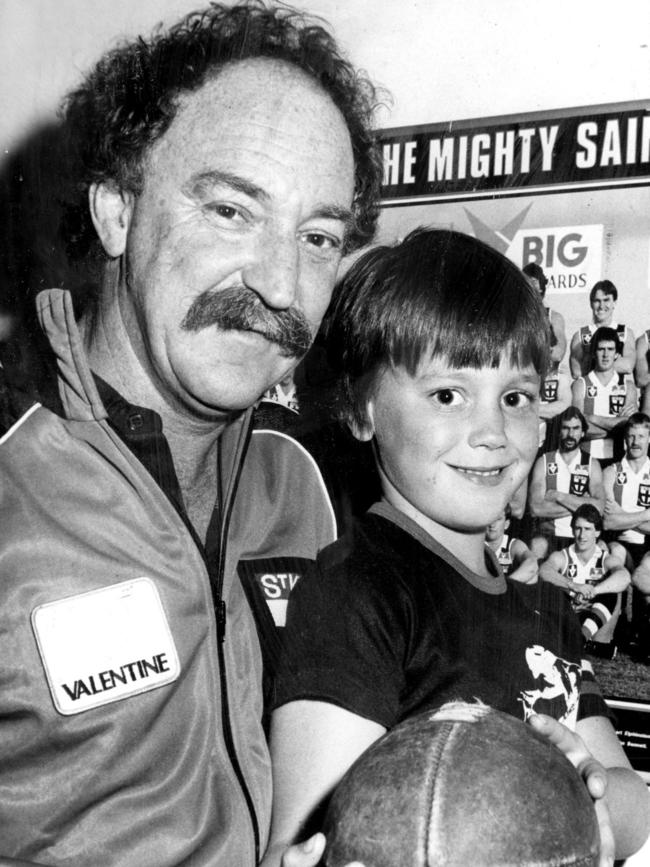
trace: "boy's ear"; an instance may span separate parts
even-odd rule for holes
[[[351,415],[348,419],[348,425],[354,437],[361,442],[366,442],[371,441],[374,436],[374,425],[372,407],[372,403],[370,400],[365,408],[364,419],[362,423],[356,418]]]
[[[113,182],[93,183],[89,189],[89,206],[93,223],[106,253],[110,258],[116,258],[123,254],[126,248],[126,242],[133,209],[133,194],[120,188]]]

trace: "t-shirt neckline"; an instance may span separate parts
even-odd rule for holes
[[[370,506],[369,512],[392,522],[450,565],[471,585],[484,592],[494,594],[500,594],[506,591],[506,579],[496,559],[496,556],[486,544],[486,558],[488,569],[495,574],[488,577],[477,575],[412,519],[384,499]]]

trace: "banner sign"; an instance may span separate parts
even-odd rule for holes
[[[446,198],[479,198],[537,192],[554,192],[560,189],[579,189],[589,186],[647,183],[650,176],[650,104],[624,104],[615,106],[444,123],[380,130],[383,159],[382,205],[387,206]]]
[[[602,258],[604,227],[600,224],[537,228],[521,228],[516,231],[509,246],[504,252],[514,263],[521,267],[531,263],[538,264],[544,271],[548,281],[547,292],[587,292],[602,277]]]

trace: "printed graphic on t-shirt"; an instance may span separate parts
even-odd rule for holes
[[[562,659],[540,645],[531,645],[526,650],[526,662],[532,676],[534,684],[533,688],[521,692],[520,697],[523,707],[525,721],[536,712],[548,714],[574,729],[577,719],[581,674],[579,665]]]
[[[541,397],[542,401],[547,402],[553,402],[557,400],[558,396],[558,390],[559,382],[557,378],[550,379],[545,379],[542,384]]]
[[[589,477],[589,466],[579,465],[572,471],[570,479],[569,492],[571,495],[583,496],[587,489]]]
[[[646,483],[640,483],[638,489],[637,506],[644,508],[650,507],[650,484]]]
[[[612,415],[619,415],[624,408],[626,395],[624,386],[616,385],[613,388],[609,398],[609,410]]]

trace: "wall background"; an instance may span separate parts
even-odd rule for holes
[[[300,6],[327,19],[350,56],[393,95],[379,114],[379,126],[389,127],[646,99],[650,97],[650,14],[645,0],[547,0],[543,3],[517,0],[355,0],[302,0]],[[40,128],[54,121],[60,100],[101,53],[123,38],[148,31],[160,21],[169,23],[202,4],[199,0],[60,0],[0,0],[0,170]],[[618,311],[621,321],[636,322],[635,330],[650,326],[650,194],[647,188],[627,197],[620,192],[604,206],[596,193],[589,203],[570,195],[537,199],[533,225],[543,216],[551,226],[579,223],[586,208],[606,215],[605,231],[612,240],[607,249],[608,274],[622,292]],[[589,314],[584,293],[548,300],[565,315],[569,332],[587,319]],[[400,208],[386,215],[381,232],[384,238],[404,233],[414,219]],[[482,206],[487,218],[504,221],[519,207],[515,201],[495,200]],[[472,231],[468,223],[451,218],[444,208],[426,210],[425,220]]]
[[[488,0],[307,0],[295,4],[329,20],[352,59],[393,92],[394,107],[381,118],[382,125],[393,126],[640,99],[650,96],[650,17],[646,0]],[[60,96],[78,81],[82,71],[119,38],[147,31],[159,21],[172,22],[182,14],[206,4],[198,0],[82,0],[0,0],[0,103],[2,107],[1,140],[3,152],[37,123],[53,118]]]
[[[650,16],[646,0],[398,0],[296,0],[300,6],[329,20],[350,57],[392,92],[392,101],[379,116],[380,126],[388,127],[650,99]],[[43,0],[0,0],[0,190],[21,182],[21,147],[41,129],[54,121],[61,96],[79,81],[83,71],[120,38],[150,30],[159,20],[169,23],[202,4],[201,0]],[[621,288],[620,319],[634,324],[635,332],[650,325],[649,285],[650,199],[647,188],[626,196],[624,191],[598,199],[586,195],[540,197],[533,225],[590,221],[594,208],[608,223],[606,229],[614,239],[607,251],[608,275]],[[384,239],[401,233],[422,219],[470,231],[470,227],[445,208],[428,207],[421,215],[410,209],[387,211],[382,227]],[[550,302],[564,313],[570,325],[587,320],[586,296],[574,294]],[[502,225],[520,206],[516,201],[494,200],[483,203],[482,218]],[[650,846],[627,864],[650,864]],[[41,203],[37,194],[32,203],[35,212]]]

